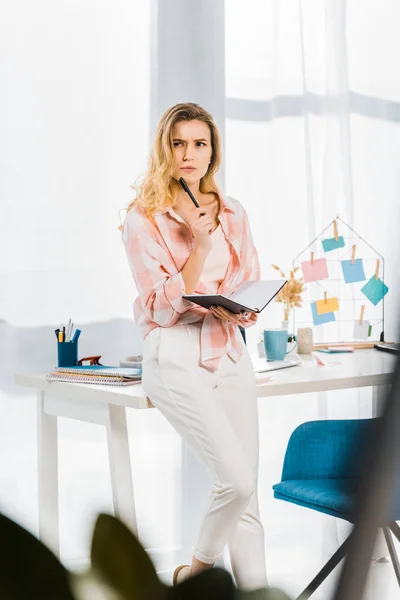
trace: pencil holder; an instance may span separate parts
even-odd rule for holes
[[[70,367],[77,366],[78,362],[78,341],[75,342],[71,341],[69,342],[57,342],[58,358],[58,367]]]

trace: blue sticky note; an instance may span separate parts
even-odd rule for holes
[[[362,259],[355,259],[353,265],[351,260],[345,260],[341,261],[341,264],[344,278],[346,283],[351,283],[358,282],[366,280]]]
[[[316,302],[312,302],[314,303],[311,303],[311,308],[313,319],[314,325],[318,325],[334,321],[336,320],[334,312],[330,312],[321,314],[318,314],[316,306]]]
[[[322,241],[324,252],[328,252],[337,249],[342,248],[346,245],[345,244],[343,236],[338,236],[338,240],[337,241],[334,237],[332,238],[327,238],[323,240]]]
[[[374,275],[361,289],[361,291],[375,306],[381,301],[388,291],[388,287],[387,287],[380,278],[376,279]]]

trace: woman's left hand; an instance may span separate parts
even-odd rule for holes
[[[241,313],[237,314],[232,312],[221,306],[210,306],[210,310],[215,317],[228,322],[236,323],[240,323],[241,319],[245,317],[248,317],[250,313]]]

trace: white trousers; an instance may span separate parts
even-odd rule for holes
[[[265,561],[264,534],[259,512],[257,493],[259,439],[258,424],[258,413],[254,371],[246,346],[239,362],[235,364],[226,354],[220,361],[218,370],[213,373],[200,366],[200,323],[153,329],[145,338],[143,352],[143,387],[149,398],[182,437],[200,461],[207,469],[212,479],[212,489],[210,503],[202,522],[197,543],[194,549],[194,556],[205,563],[213,563],[222,555],[224,547],[228,545],[233,573],[238,587],[245,589],[255,589],[267,585]]]

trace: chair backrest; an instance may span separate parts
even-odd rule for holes
[[[284,460],[281,481],[303,479],[339,479],[359,477],[362,473],[365,446],[373,436],[373,432],[377,419],[362,419],[360,420],[340,420],[312,421],[301,424],[293,432],[289,440]]]

